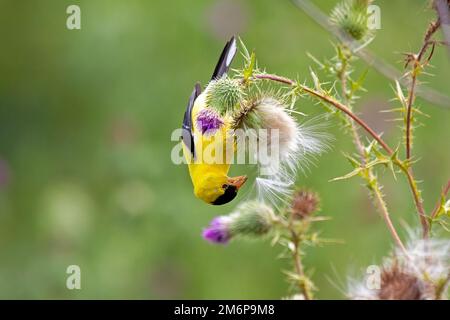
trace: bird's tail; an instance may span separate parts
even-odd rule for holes
[[[215,80],[220,78],[225,74],[226,74],[228,70],[237,51],[237,48],[236,39],[234,35],[226,44],[222,52],[218,62],[213,73],[211,80]]]

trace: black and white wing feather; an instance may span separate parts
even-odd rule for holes
[[[193,132],[192,109],[197,98],[201,93],[201,87],[199,83],[197,83],[194,88],[189,100],[184,116],[182,127],[182,138],[183,142],[188,149],[191,153],[192,156],[195,160],[195,150]],[[226,44],[222,52],[218,62],[213,73],[211,80],[215,80],[220,78],[227,73],[237,51],[236,37],[235,39],[234,35]]]
[[[199,83],[196,84],[191,95],[187,106],[185,112],[183,120],[182,129],[182,140],[185,145],[190,151],[193,158],[195,158],[195,150],[193,132],[192,109],[197,98],[201,93],[201,87]]]
[[[218,62],[213,73],[211,80],[215,80],[220,78],[225,74],[229,71],[228,70],[237,51],[236,37],[235,39],[234,35],[226,44],[222,52]]]

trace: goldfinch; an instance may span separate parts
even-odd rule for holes
[[[236,40],[233,36],[225,46],[213,73],[210,84],[203,93],[199,83],[196,84],[191,95],[185,112],[182,126],[183,130],[182,140],[183,152],[188,164],[189,172],[193,185],[195,196],[209,204],[216,205],[226,204],[235,198],[238,191],[247,179],[246,175],[232,178],[228,177],[230,166],[227,155],[234,152],[235,147],[231,126],[232,118],[225,113],[222,114],[209,105],[208,93],[213,83],[225,77],[237,50]],[[217,157],[216,162],[205,159],[205,150],[214,150],[213,157],[217,150],[222,151],[225,157]]]

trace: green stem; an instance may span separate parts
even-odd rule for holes
[[[292,250],[292,255],[294,267],[294,271],[299,279],[296,284],[306,300],[313,300],[313,296],[312,291],[309,284],[309,280],[305,274],[303,265],[301,257],[300,248],[301,241],[300,236],[297,232],[293,226],[293,218],[291,214],[288,219],[280,219],[273,221],[276,223],[282,228],[290,234],[290,240],[294,245],[294,250]]]
[[[412,168],[406,165],[398,160],[394,162],[402,171],[406,176],[413,196],[414,202],[418,212],[420,221],[422,226],[422,230],[423,238],[427,239],[429,235],[429,225],[428,221],[423,205],[423,201],[415,179],[414,177]]]
[[[422,60],[428,48],[432,43],[431,38],[439,28],[441,24],[440,19],[436,20],[438,21],[430,23],[425,35],[422,46],[416,55],[410,55],[413,62],[411,73],[411,84],[409,90],[407,105],[406,124],[406,128],[405,132],[406,136],[406,161],[410,163],[412,155],[411,148],[412,150],[412,121],[413,107],[417,83],[417,77],[422,66]],[[426,239],[429,235],[429,224],[423,206],[423,202],[415,180],[413,170],[411,164],[406,168],[402,168],[408,179],[422,227],[423,238]],[[432,51],[429,57],[424,63],[425,64],[430,60],[433,53],[434,45],[433,46]],[[410,61],[411,60],[407,60],[407,66]]]
[[[336,100],[326,95],[308,87],[297,83],[290,79],[274,75],[266,74],[258,74],[253,77],[260,79],[265,79],[275,81],[282,83],[288,84],[292,86],[298,86],[302,90],[307,93],[320,99],[332,105],[336,108],[343,112],[357,123],[363,128],[385,149],[388,154],[393,154],[393,150],[384,142],[382,138],[378,135],[360,118],[356,115],[348,108]]]
[[[448,274],[446,279],[442,280],[438,285],[435,292],[435,296],[436,300],[438,300],[445,299],[444,295],[447,288],[447,286],[450,281],[450,274]]]
[[[388,155],[392,156],[394,152],[381,137],[376,134],[364,121],[357,116],[348,108],[331,97],[306,86],[299,84],[290,79],[270,74],[259,74],[253,76],[256,78],[270,80],[290,85],[291,86],[297,86],[305,92],[328,103],[343,112],[363,128],[376,140],[387,153]],[[404,171],[405,167],[402,162],[397,161],[395,164],[400,167],[405,174],[406,174],[409,186],[412,193],[417,212],[423,228],[424,238],[428,236],[428,223],[422,203],[423,203],[420,193],[417,187],[417,183],[414,178],[413,173],[408,170]]]
[[[291,216],[288,228],[291,235],[291,240],[294,245],[294,249],[292,254],[293,256],[295,270],[299,278],[298,285],[301,292],[303,293],[305,300],[311,300],[313,299],[311,290],[308,283],[308,280],[305,274],[304,269],[301,258],[300,247],[300,237],[292,226],[292,218]]]
[[[383,198],[380,188],[376,182],[372,187],[373,195],[374,193],[376,203],[377,203],[380,210],[382,216],[394,240],[405,256],[405,257],[409,257],[409,256],[406,249],[401,240],[393,224],[388,211],[387,206]]]
[[[365,165],[368,160],[367,157],[364,146],[362,143],[353,119],[349,118],[348,120],[354,140],[355,145],[359,153],[362,162],[362,166],[367,174],[363,178],[365,179],[370,190],[374,196],[375,204],[387,226],[395,242],[405,255],[408,256],[407,252],[392,222],[385,202],[382,195],[381,188],[375,178],[372,167],[366,168]],[[342,95],[347,106],[350,109],[351,96],[347,96],[347,82],[346,69],[348,65],[346,61],[341,61],[342,67],[339,73],[339,79],[341,83]]]

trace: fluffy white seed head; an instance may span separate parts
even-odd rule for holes
[[[321,130],[323,126],[313,122],[307,122],[303,124],[299,124],[284,104],[278,100],[273,98],[263,98],[257,106],[260,115],[262,126],[272,132],[278,132],[278,140],[279,156],[279,162],[273,161],[267,163],[261,164],[260,177],[257,181],[260,198],[265,198],[272,199],[272,203],[277,202],[282,199],[286,199],[286,195],[290,195],[299,169],[304,172],[308,169],[312,159],[326,149],[329,136]],[[270,150],[272,141],[269,135],[268,144]]]
[[[369,299],[373,300],[394,299],[441,299],[446,296],[448,288],[447,280],[450,274],[450,240],[437,238],[424,240],[416,235],[407,243],[407,256],[399,250],[394,252],[394,258],[385,258],[381,269],[380,280],[380,288],[377,289],[369,288],[367,284],[367,278],[362,281],[349,280],[348,287],[348,296],[353,299]]]
[[[258,176],[256,180],[256,189],[258,200],[266,202],[276,207],[288,204],[289,198],[292,193],[298,170],[305,172],[308,168],[313,158],[327,149],[330,136],[324,132],[326,122],[314,120],[300,124],[292,115],[297,112],[288,108],[282,99],[268,95],[262,95],[247,99],[233,115],[232,124],[233,129],[242,129],[246,136],[253,132],[253,136],[258,138],[258,147],[250,151],[251,155],[258,162]],[[238,144],[242,142],[241,137],[237,135]]]

